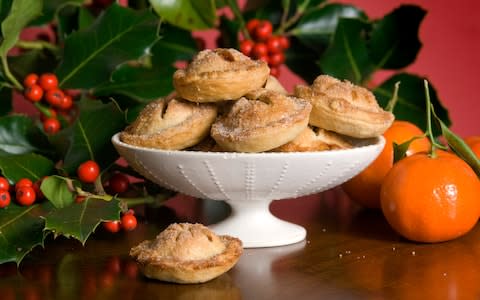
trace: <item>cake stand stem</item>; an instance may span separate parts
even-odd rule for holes
[[[306,236],[306,231],[303,227],[280,219],[274,216],[269,210],[270,200],[251,200],[247,201],[226,201],[231,207],[231,214],[221,222],[212,225],[209,227],[218,234],[225,235],[230,235],[241,239],[245,248],[272,247],[293,244],[304,240]]]

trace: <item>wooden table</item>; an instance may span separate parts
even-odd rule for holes
[[[164,283],[146,279],[139,273],[135,263],[128,256],[129,249],[144,239],[151,239],[170,223],[179,221],[211,223],[224,217],[229,208],[221,202],[200,200],[182,196],[178,196],[168,201],[165,207],[138,211],[140,224],[136,230],[129,233],[111,234],[98,230],[94,237],[88,240],[84,247],[74,240],[58,239],[47,243],[44,250],[39,247],[24,260],[18,270],[14,264],[0,265],[0,299],[210,299],[438,299],[480,299],[480,224],[462,238],[449,242],[434,244],[419,244],[406,241],[392,231],[380,212],[364,210],[351,203],[340,189],[334,189],[318,195],[272,202],[271,211],[280,218],[302,225],[307,229],[307,241],[288,246],[258,249],[246,249],[237,265],[227,273],[212,281],[197,285],[181,285]]]

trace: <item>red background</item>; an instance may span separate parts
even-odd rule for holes
[[[478,55],[480,51],[480,2],[473,0],[460,0],[456,1],[438,0],[415,0],[411,1],[389,0],[340,0],[336,2],[349,3],[365,11],[370,18],[380,18],[401,4],[416,4],[428,11],[420,27],[420,36],[423,46],[414,64],[410,65],[406,70],[428,79],[437,90],[439,98],[449,111],[452,122],[452,129],[461,136],[480,135],[480,105],[477,105],[477,89],[480,85],[478,73],[480,69],[480,59]],[[294,85],[302,81],[283,68],[280,80],[290,92]],[[200,35],[208,37],[207,46],[213,47],[214,34],[205,32]],[[378,74],[376,81],[380,81],[382,74]],[[239,1],[241,5],[245,1]]]

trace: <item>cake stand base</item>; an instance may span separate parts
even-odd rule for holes
[[[231,212],[230,216],[218,223],[209,226],[214,232],[220,235],[228,235],[239,238],[242,242],[244,248],[249,248],[272,247],[293,244],[304,240],[306,236],[306,231],[303,227],[280,219],[276,217],[270,212],[269,207],[270,201],[254,200],[248,201],[226,201],[231,207]]]

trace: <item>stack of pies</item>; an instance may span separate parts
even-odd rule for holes
[[[185,69],[177,70],[173,77],[175,93],[172,97],[159,99],[148,104],[141,112],[135,121],[120,134],[120,139],[126,143],[139,146],[169,150],[229,151],[242,152],[288,152],[319,151],[350,148],[349,138],[367,138],[379,136],[390,126],[394,119],[394,115],[382,109],[371,92],[363,87],[325,75],[319,75],[310,86],[298,85],[291,96],[276,79],[269,75],[269,67],[264,61],[251,59],[234,49],[219,49],[201,51]]]

